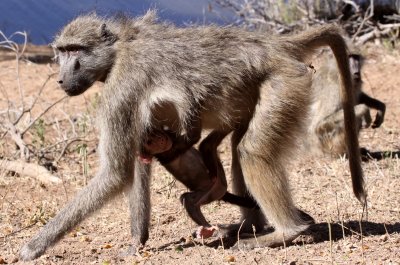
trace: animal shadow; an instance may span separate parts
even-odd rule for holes
[[[364,237],[397,233],[400,233],[400,223],[398,222],[393,224],[377,223],[366,221],[359,222],[357,221],[348,221],[350,222],[338,223],[327,223],[325,222],[312,225],[307,231],[303,232],[301,236],[294,240],[293,243],[286,245],[297,244],[299,245],[320,243],[328,241],[338,241],[350,236]],[[229,248],[235,245],[237,241],[237,236],[233,236],[231,237],[225,237],[206,242],[201,242],[197,240],[192,240],[186,243],[182,240],[168,243],[158,248],[158,250],[163,249],[167,249],[178,245],[181,249],[193,247],[197,245],[204,245],[213,248],[223,247],[224,248]],[[271,232],[271,228],[269,228],[260,233],[256,234],[257,237]],[[254,237],[254,235],[241,235],[239,239]]]

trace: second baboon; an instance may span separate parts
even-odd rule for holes
[[[343,109],[340,97],[340,75],[332,53],[327,50],[323,50],[318,58],[316,70],[312,85],[314,100],[311,111],[311,122],[308,129],[308,138],[306,138],[306,148],[312,151],[313,154],[319,154],[342,155],[346,153],[345,132],[344,124]],[[357,47],[349,45],[350,49],[349,58],[349,64],[353,82],[353,91],[355,102],[355,108],[356,122],[355,126],[358,132],[363,128],[370,127],[372,120],[370,114],[370,108],[377,110],[376,117],[372,124],[371,128],[378,128],[384,120],[385,110],[385,104],[376,99],[372,98],[362,91],[362,83],[361,72],[363,59]]]
[[[150,207],[150,166],[139,161],[135,154],[143,150],[144,141],[153,128],[161,128],[165,124],[175,133],[177,141],[165,155],[172,159],[180,155],[200,139],[202,128],[215,130],[221,133],[232,132],[232,177],[236,194],[240,196],[250,193],[260,207],[260,211],[250,212],[243,209],[243,232],[261,228],[265,225],[264,214],[274,228],[273,232],[254,238],[240,240],[241,247],[274,246],[290,242],[309,227],[310,221],[299,212],[292,199],[286,169],[286,163],[297,146],[297,140],[303,132],[311,99],[311,74],[308,59],[320,46],[328,46],[333,50],[341,76],[341,85],[347,146],[354,194],[363,203],[366,199],[355,121],[352,83],[345,43],[338,28],[333,25],[326,25],[291,36],[266,36],[234,27],[207,26],[179,28],[169,24],[158,23],[151,12],[143,17],[135,19],[124,18],[108,19],[93,15],[80,16],[67,25],[56,38],[52,45],[58,50],[60,62],[59,84],[68,95],[75,96],[83,93],[97,80],[105,83],[99,108],[100,140],[99,144],[100,164],[99,171],[86,187],[34,236],[20,251],[21,260],[31,260],[43,254],[47,248],[56,242],[67,232],[125,187],[131,187],[129,195],[132,241],[135,248],[145,243],[149,236]]]

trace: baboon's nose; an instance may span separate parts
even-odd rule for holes
[[[63,84],[63,80],[58,80],[57,83],[59,84]]]

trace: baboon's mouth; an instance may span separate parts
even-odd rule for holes
[[[78,87],[72,87],[74,88],[64,89],[65,93],[69,96],[76,96],[81,94],[87,89],[81,89]]]

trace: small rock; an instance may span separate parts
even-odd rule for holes
[[[231,262],[229,263],[235,262],[235,257],[231,255],[227,256],[226,256],[224,260],[227,262]]]
[[[108,249],[112,248],[112,245],[108,244],[107,244],[103,246],[104,249]]]

